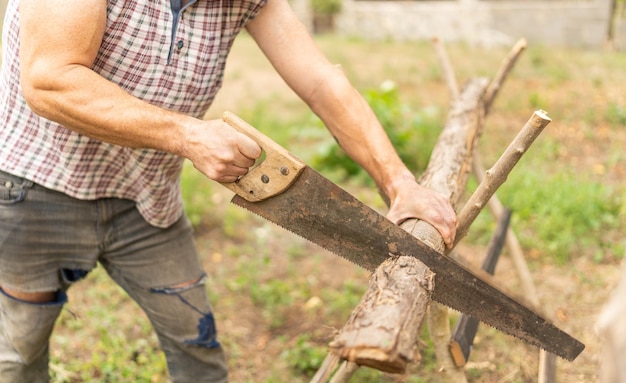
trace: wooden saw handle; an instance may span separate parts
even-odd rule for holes
[[[281,193],[293,183],[304,168],[306,164],[294,156],[285,149],[260,132],[236,115],[230,112],[225,112],[222,117],[224,121],[240,132],[253,139],[262,149],[265,153],[265,157],[261,163],[257,164],[245,175],[235,182],[222,184],[249,202],[257,202]]]

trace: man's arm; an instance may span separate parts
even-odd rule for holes
[[[442,235],[447,245],[452,245],[456,228],[456,216],[447,199],[439,194],[417,184],[413,175],[402,162],[369,105],[350,83],[341,70],[329,62],[289,6],[287,0],[270,0],[255,19],[249,23],[247,29],[283,79],[311,108],[322,120],[348,154],[370,174],[380,188],[392,200],[388,218],[397,223],[409,218],[420,218],[432,224]]]
[[[220,120],[204,121],[153,106],[134,97],[90,69],[95,59],[102,41],[106,20],[106,0],[22,0],[20,6],[20,52],[21,84],[25,98],[34,112],[80,133],[100,140],[128,147],[157,149],[167,151],[190,159],[196,168],[212,179],[222,182],[232,182],[239,176],[245,174],[261,151],[258,145]]]

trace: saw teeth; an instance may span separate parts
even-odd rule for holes
[[[262,219],[263,222],[269,222],[272,226],[278,227],[298,237],[303,239],[312,244],[332,254],[341,258],[362,269],[368,271],[372,271],[363,267],[357,263],[350,259],[346,257],[331,250],[325,248],[311,241],[307,238],[302,236],[283,226],[274,222],[267,220],[262,216],[255,212],[243,206],[232,203],[235,205],[244,209],[249,212]]]

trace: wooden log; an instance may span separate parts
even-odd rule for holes
[[[416,357],[415,341],[418,339],[419,325],[422,321],[431,299],[435,275],[422,263],[413,257],[405,256],[385,261],[372,275],[367,291],[341,332],[330,345],[331,350],[342,358],[360,365],[365,365],[385,372],[399,373],[404,371],[408,362],[414,361]]]
[[[512,64],[506,69],[500,71],[495,81],[490,85],[488,103],[484,99],[486,79],[475,79],[469,82],[462,92],[458,91],[455,77],[443,48],[436,38],[439,57],[445,59],[445,73],[453,101],[446,125],[436,145],[428,167],[418,182],[449,197],[452,204],[456,205],[465,189],[471,166],[474,144],[482,130],[482,121]],[[462,383],[467,381],[462,369],[456,369],[446,346],[450,336],[448,309],[435,303],[430,306],[429,326],[439,362],[443,361],[442,368],[446,373],[445,380]],[[426,222],[415,220],[408,220],[400,226],[441,253],[446,252],[443,240],[436,230]],[[333,343],[336,348],[330,350],[354,360],[358,358],[359,349],[372,349],[352,338],[350,345],[344,337],[341,342]],[[355,368],[338,371],[335,377],[341,381],[348,381]],[[379,362],[368,364],[372,360],[364,357],[360,359],[362,363],[384,371],[386,367]],[[381,355],[410,355],[410,352],[400,352],[391,348]],[[324,364],[330,366],[336,357],[330,354]],[[367,331],[361,327],[361,340],[368,340]],[[422,321],[418,315],[413,328],[420,328]],[[517,44],[514,50],[521,51],[526,42]],[[388,323],[386,327],[405,328],[399,324]],[[337,337],[350,330],[347,324]],[[398,363],[396,358],[390,365],[401,366],[407,364]],[[512,62],[520,53],[511,55],[508,61]],[[326,376],[328,369],[315,375]],[[315,383],[326,381],[313,379]],[[414,341],[415,346],[418,341],[417,336]],[[387,357],[388,362],[394,360]],[[382,197],[388,202],[387,196]],[[386,348],[378,348],[379,351]]]
[[[415,265],[410,267],[400,266],[410,261],[401,257],[388,260],[376,270],[367,291],[345,326],[331,344],[331,352],[350,361],[383,371],[400,373],[405,371],[408,362],[413,360],[418,340],[417,332],[420,328],[431,296],[413,293],[410,286],[416,283],[412,270],[426,268],[419,260],[409,258]],[[418,182],[423,185],[431,188],[448,197],[454,206],[465,189],[471,166],[471,155],[482,119],[482,96],[488,84],[487,79],[474,79],[467,84],[452,107],[445,126],[434,148],[429,165]],[[413,219],[405,222],[400,226],[441,253],[446,250],[443,240],[436,229],[426,222]],[[454,374],[455,368],[447,350],[451,332],[446,317],[438,319],[446,322],[447,334],[440,334],[450,363],[443,366],[451,380],[457,382],[466,381],[463,371],[459,370]],[[442,327],[428,323],[432,333]],[[373,297],[385,297],[384,305]],[[407,308],[412,308],[410,315],[402,314]],[[393,270],[395,274],[389,275],[388,270]],[[403,289],[412,292],[407,294]],[[431,304],[430,312],[434,311]],[[428,302],[422,300],[426,297]]]

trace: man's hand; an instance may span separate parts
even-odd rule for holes
[[[387,218],[393,222],[399,224],[408,219],[415,218],[423,220],[427,222],[437,229],[442,236],[445,243],[448,248],[453,247],[456,231],[456,226],[457,222],[456,215],[449,202],[443,195],[432,190],[419,185],[415,182],[406,182],[396,189],[397,193],[391,204]]]
[[[259,145],[249,137],[237,131],[220,119],[199,122],[187,130],[183,155],[192,161],[194,167],[211,179],[223,183],[233,182],[247,173],[249,169],[261,155],[262,151]]]

